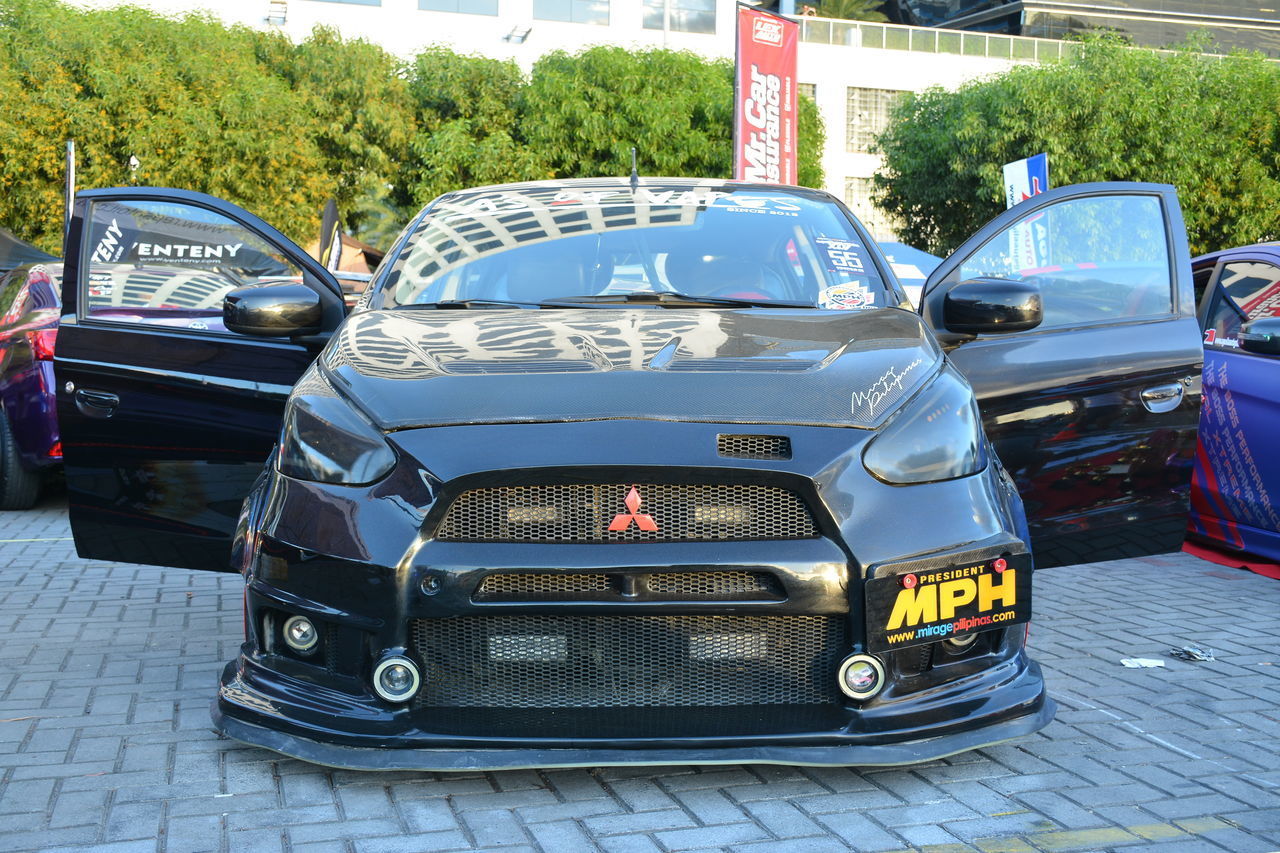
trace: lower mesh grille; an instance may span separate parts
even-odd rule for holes
[[[732,616],[712,615],[641,616],[505,615],[413,620],[411,641],[423,665],[422,687],[414,701],[415,708],[556,709],[744,707],[787,705],[834,705],[840,702],[834,674],[847,644],[845,621],[839,616]]]
[[[808,508],[795,492],[772,486],[729,484],[650,484],[582,484],[492,487],[465,491],[450,505],[435,534],[442,541],[533,542],[546,543],[612,543],[633,542],[786,540],[817,537],[818,530]]]
[[[474,593],[473,600],[482,603],[507,603],[549,601],[760,601],[783,601],[786,597],[781,581],[771,572],[732,570],[728,571],[688,571],[647,574],[637,573],[503,572],[486,576]]]

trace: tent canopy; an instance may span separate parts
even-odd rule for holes
[[[0,275],[18,266],[25,264],[58,261],[57,257],[47,253],[20,239],[7,229],[0,227]]]

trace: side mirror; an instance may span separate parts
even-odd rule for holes
[[[944,327],[953,332],[973,334],[1006,333],[1033,329],[1043,321],[1043,310],[1040,290],[1035,284],[1023,281],[993,278],[977,278],[961,282],[951,287],[946,293],[943,308]]]
[[[310,288],[298,283],[266,283],[239,288],[226,294],[223,304],[223,320],[227,329],[241,334],[276,337],[316,334],[320,331],[323,311],[319,294]]]
[[[1252,353],[1268,355],[1280,355],[1280,317],[1264,317],[1247,322],[1241,328],[1237,336],[1238,343],[1242,349]]]

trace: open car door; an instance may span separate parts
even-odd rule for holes
[[[58,404],[72,527],[79,555],[90,558],[221,571],[230,571],[230,546],[242,502],[276,442],[287,394],[345,314],[341,290],[331,274],[277,230],[240,208],[207,195],[171,189],[117,188],[80,192],[76,198],[66,246],[63,304],[55,356]],[[224,321],[223,303],[228,294],[280,292],[290,285],[316,318],[307,335],[248,334],[231,330]]]
[[[1023,498],[1038,568],[1160,553],[1178,549],[1183,539],[1200,403],[1201,337],[1196,318],[1188,245],[1176,194],[1172,186],[1135,183],[1099,183],[1065,187],[1032,197],[995,218],[939,266],[924,284],[920,310],[976,392],[988,435]],[[1038,296],[1043,318],[1032,329],[1026,327]]]

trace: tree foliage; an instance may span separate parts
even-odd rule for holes
[[[816,7],[817,14],[822,17],[873,22],[884,22],[889,20],[882,10],[885,4],[882,0],[822,0]]]
[[[322,159],[320,174],[326,179],[350,230],[361,230],[366,218],[361,202],[384,191],[384,184],[409,157],[409,145],[415,131],[413,104],[400,62],[380,47],[362,40],[344,40],[335,30],[320,25],[302,43],[295,45],[279,33],[258,34],[258,57],[269,72],[283,79],[306,105],[310,120],[297,130],[309,134]]]
[[[90,11],[51,0],[0,0],[0,102],[7,106],[0,128],[0,222],[49,251],[61,248],[64,140],[77,140],[79,188],[140,184],[203,191],[252,209],[302,243],[313,240],[324,200],[336,197],[349,230],[382,244],[417,208],[440,193],[472,185],[531,179],[626,175],[631,145],[638,149],[641,174],[728,178],[732,159],[732,64],[684,52],[598,47],[573,55],[557,51],[540,60],[527,80],[514,63],[428,47],[407,65],[375,45],[320,27],[301,43],[195,14],[173,19],[131,6]],[[812,101],[800,99],[800,182],[821,186],[822,127]]]
[[[58,251],[61,243],[64,141],[78,140],[78,184],[83,187],[140,184],[172,186],[207,192],[255,208],[295,236],[306,232],[326,194],[324,163],[315,136],[307,132],[311,116],[306,102],[255,60],[256,33],[194,15],[172,21],[130,6],[90,12],[44,0],[5,0],[0,6],[0,103],[6,104],[6,120],[0,123],[0,219],[47,250]],[[132,156],[140,163],[135,174],[127,166]]]
[[[1193,254],[1280,236],[1280,161],[1276,160],[1280,126],[1280,70],[1257,55],[1211,58],[1188,49],[1167,53],[1127,48],[1103,39],[1086,42],[1074,58],[1060,63],[1019,67],[999,76],[967,84],[953,93],[937,89],[906,96],[893,109],[889,128],[878,140],[886,164],[876,179],[878,204],[901,221],[904,241],[936,253],[947,253],[1004,207],[1002,164],[1047,151],[1052,185],[1118,180],[1170,183],[1178,189]]]
[[[556,177],[624,176],[630,173],[630,148],[636,147],[638,168],[642,175],[724,178],[731,176],[733,153],[733,64],[727,60],[705,60],[689,52],[663,49],[632,51],[617,47],[598,46],[573,55],[558,50],[542,57],[535,65],[521,102],[521,125],[526,142],[546,160]],[[809,187],[822,185],[821,157],[824,133],[815,103],[803,96],[800,100],[798,182]]]
[[[417,128],[412,140],[412,157],[408,165],[402,200],[418,207],[444,192],[468,186],[544,178],[552,176],[540,152],[523,143],[520,134],[520,103],[525,81],[514,62],[475,56],[463,56],[441,47],[431,47],[418,55],[411,69],[409,86]]]
[[[732,65],[724,60],[706,61],[689,52],[658,49],[632,52],[618,47],[599,46],[573,56],[557,50],[537,60],[522,102],[523,130],[530,145],[545,156],[557,176],[626,175],[630,173],[630,148],[636,147],[640,174],[707,177],[726,177],[731,173],[733,96]]]

